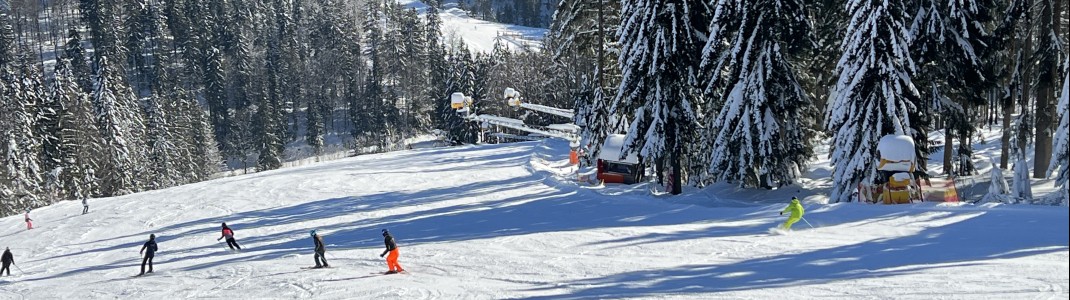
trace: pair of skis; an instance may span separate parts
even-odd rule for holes
[[[375,275],[383,275],[404,274],[409,274],[408,271],[397,271],[377,272],[373,272],[370,274]],[[334,267],[303,267],[300,269],[304,270],[325,269],[331,269]]]

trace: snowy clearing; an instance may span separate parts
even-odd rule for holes
[[[469,49],[473,52],[489,53],[493,51],[495,43],[500,39],[507,48],[513,50],[525,49],[537,51],[541,48],[543,39],[548,30],[544,28],[538,28],[492,22],[470,17],[467,12],[457,7],[457,2],[445,3],[439,13],[442,23],[441,29],[443,36],[447,38],[454,34],[465,42]],[[426,13],[427,5],[418,0],[398,0],[397,2],[407,7],[414,8],[422,15]]]

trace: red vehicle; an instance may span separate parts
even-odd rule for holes
[[[600,150],[597,162],[597,178],[604,183],[616,183],[631,184],[639,182],[642,178],[642,169],[637,155],[633,153],[624,158],[621,158],[625,137],[624,135],[609,135]]]

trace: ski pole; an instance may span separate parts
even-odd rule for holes
[[[800,217],[805,223],[813,229],[816,228],[810,224],[804,217]]]
[[[19,271],[20,273],[25,274],[25,273],[20,267],[13,263],[11,264],[16,267]]]

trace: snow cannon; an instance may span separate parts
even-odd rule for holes
[[[451,107],[458,112],[462,113],[468,111],[468,107],[471,106],[472,101],[470,97],[465,96],[462,92],[456,92],[451,94]]]
[[[878,151],[880,154],[880,160],[877,169],[881,171],[898,172],[914,172],[916,161],[915,153],[916,153],[914,140],[910,136],[902,135],[888,135],[881,138],[878,144]]]
[[[605,183],[613,183],[632,184],[641,181],[641,170],[638,156],[634,152],[625,157],[622,154],[624,147],[626,136],[620,134],[608,135],[600,150],[597,161],[597,178]]]
[[[521,106],[521,97],[519,92],[512,88],[506,88],[504,92],[504,97],[507,101],[508,105],[515,108]]]
[[[881,138],[878,144],[879,160],[876,167],[877,175],[876,181],[871,185],[861,187],[860,195],[868,202],[890,204],[904,204],[922,201],[923,197],[920,186],[914,174],[917,168],[917,161],[915,143],[912,137],[904,135],[888,135]]]

